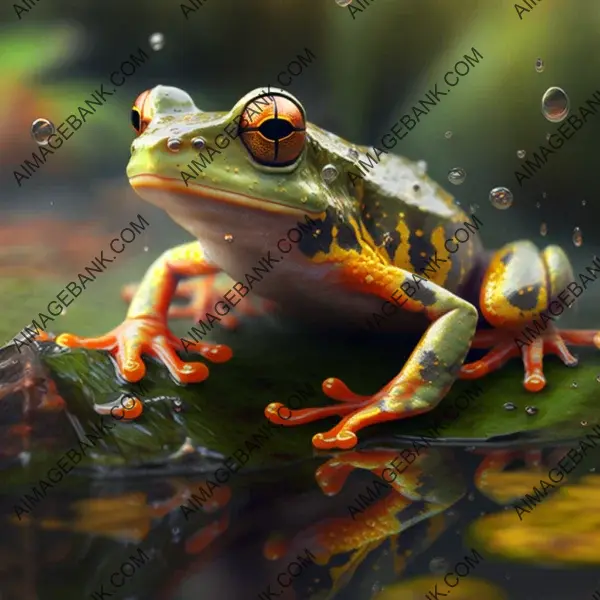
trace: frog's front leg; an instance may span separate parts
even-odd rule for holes
[[[217,302],[222,301],[223,296],[230,290],[234,282],[231,278],[223,274],[196,277],[180,282],[176,288],[173,298],[187,301],[184,305],[173,304],[169,307],[168,319],[188,319],[195,322],[206,317],[206,313],[211,311]],[[240,322],[238,315],[256,316],[272,312],[276,305],[272,302],[261,298],[253,297],[238,304],[234,310],[220,317],[219,325],[227,329],[236,329]],[[139,287],[139,284],[130,284],[123,287],[121,295],[125,302],[130,303],[133,299]]]
[[[181,340],[169,331],[167,324],[167,313],[178,281],[183,278],[219,273],[219,268],[207,262],[197,241],[167,251],[154,262],[145,275],[129,308],[124,322],[106,335],[95,338],[81,338],[71,334],[61,334],[55,341],[59,345],[109,351],[115,359],[119,370],[124,378],[130,382],[138,381],[144,377],[146,369],[142,358],[143,354],[155,357],[162,361],[176,380],[185,383],[203,381],[208,375],[208,368],[202,363],[188,363],[181,360],[175,350],[184,350]],[[223,362],[231,358],[231,350],[225,346],[199,342],[194,345],[194,350],[213,362]]]
[[[326,379],[322,386],[326,395],[345,404],[338,406],[291,410],[286,420],[278,414],[283,404],[273,402],[265,410],[265,414],[272,422],[287,426],[298,425],[333,415],[346,415],[337,426],[325,433],[315,434],[312,444],[319,449],[341,448],[350,449],[357,444],[356,432],[367,426],[386,421],[409,417],[429,411],[437,405],[453,384],[468,351],[476,326],[478,314],[474,306],[435,284],[409,272],[356,253],[353,257],[335,271],[340,277],[340,283],[348,291],[366,293],[396,303],[404,310],[425,315],[432,323],[398,375],[371,398],[354,394],[338,379]],[[415,291],[411,297],[402,293],[402,289]]]
[[[496,329],[477,332],[472,348],[491,348],[490,352],[481,359],[463,366],[460,373],[461,379],[476,379],[498,369],[511,358],[521,356],[525,367],[524,386],[528,391],[535,392],[545,388],[546,382],[543,372],[543,354],[555,354],[568,366],[576,366],[577,360],[567,349],[566,344],[600,347],[600,333],[596,330],[557,330],[552,322],[563,310],[559,300],[574,278],[572,268],[564,251],[559,246],[549,246],[541,252],[530,241],[519,241],[505,246],[494,254],[487,271],[480,294],[480,308],[483,315]],[[556,315],[556,304],[561,310]]]

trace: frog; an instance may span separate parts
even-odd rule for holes
[[[57,345],[108,351],[125,381],[138,382],[145,376],[144,356],[161,361],[179,384],[204,382],[210,371],[203,361],[181,359],[190,342],[176,336],[168,327],[169,309],[180,281],[214,281],[221,275],[252,293],[245,277],[265,255],[272,268],[256,293],[284,314],[329,327],[354,329],[381,309],[382,303],[396,310],[382,335],[417,334],[419,340],[398,373],[373,395],[359,395],[334,376],[323,381],[322,392],[336,403],[325,406],[293,409],[275,401],[263,410],[268,420],[290,428],[336,415],[341,418],[335,426],[312,437],[316,450],[351,450],[358,442],[358,432],[373,425],[412,417],[432,410],[443,399],[457,379],[476,379],[500,368],[511,358],[523,359],[525,389],[535,394],[544,388],[543,356],[554,353],[567,367],[578,364],[566,345],[600,346],[597,330],[558,330],[552,322],[531,344],[514,343],[521,330],[535,319],[573,279],[573,270],[565,251],[554,244],[539,250],[530,240],[519,240],[486,252],[478,228],[462,243],[455,232],[470,222],[455,198],[425,173],[419,164],[393,153],[350,142],[308,121],[304,105],[288,91],[271,87],[252,90],[237,101],[229,111],[202,111],[185,90],[161,84],[139,95],[132,108],[132,125],[136,133],[126,171],[130,185],[142,199],[162,209],[196,240],[166,251],[151,265],[134,294],[123,322],[104,336],[84,338],[66,332],[56,338]],[[193,353],[215,363],[227,362],[233,354],[230,347],[202,340],[193,342]],[[303,221],[317,226],[293,245],[283,236]],[[465,362],[470,349],[488,350],[480,359]],[[355,168],[374,154],[377,160],[370,170]],[[205,286],[200,297],[210,298],[210,290]]]

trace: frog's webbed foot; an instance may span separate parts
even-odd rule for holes
[[[127,317],[124,322],[107,334],[99,337],[91,338],[80,337],[67,333],[60,334],[56,341],[58,345],[108,351],[113,357],[122,376],[129,382],[137,382],[144,377],[146,370],[142,355],[152,356],[163,362],[173,377],[181,383],[189,383],[200,382],[207,378],[209,370],[202,362],[186,362],[180,359],[176,351],[185,349],[180,339],[170,332],[163,319],[147,316]],[[227,346],[200,342],[194,345],[194,350],[213,362],[224,362],[231,358],[232,352]]]
[[[475,379],[501,368],[511,358],[522,356],[525,372],[523,384],[528,391],[535,392],[545,388],[546,380],[543,371],[543,356],[549,354],[557,355],[566,366],[576,366],[579,360],[567,349],[567,344],[600,347],[600,332],[596,330],[558,330],[552,323],[564,310],[562,296],[574,280],[571,267],[565,253],[556,246],[550,246],[540,253],[531,242],[518,242],[505,246],[494,255],[483,283],[480,302],[481,310],[487,321],[498,329],[477,331],[471,348],[492,348],[487,354],[479,360],[463,365],[458,376],[462,379]],[[533,265],[530,269],[519,268],[522,264]]]

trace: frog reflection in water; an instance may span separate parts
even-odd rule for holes
[[[572,281],[572,270],[566,254],[556,245],[540,251],[529,241],[516,241],[485,257],[477,233],[459,245],[452,238],[467,218],[449,195],[408,160],[385,152],[364,179],[348,178],[358,153],[369,152],[307,122],[304,109],[295,97],[283,90],[253,91],[241,98],[229,112],[202,112],[187,93],[174,87],[158,86],[140,95],[133,108],[133,123],[138,134],[126,172],[133,188],[143,199],[164,209],[174,220],[199,240],[169,250],[153,263],[135,293],[124,322],[106,335],[91,339],[63,333],[56,342],[65,346],[107,350],[114,356],[121,374],[131,383],[145,377],[144,354],[162,361],[175,379],[186,384],[205,380],[209,370],[203,363],[182,361],[177,352],[188,348],[168,330],[167,317],[180,280],[203,276],[206,281],[201,293],[206,311],[211,309],[217,296],[207,287],[220,272],[241,283],[263,257],[273,257],[272,272],[260,282],[259,295],[292,315],[331,325],[357,326],[380,311],[384,301],[399,307],[388,325],[397,333],[419,331],[423,337],[397,375],[372,397],[352,393],[339,379],[326,379],[322,389],[337,405],[294,410],[286,421],[278,416],[279,403],[270,404],[264,411],[268,419],[290,427],[338,414],[343,419],[329,431],[313,436],[316,449],[350,449],[357,444],[357,432],[365,427],[430,411],[443,399],[457,377],[475,379],[499,368],[509,359],[522,354],[525,371],[524,386],[533,393],[545,387],[542,363],[544,353],[556,353],[567,366],[577,364],[565,345],[600,345],[597,331],[559,331],[551,325],[529,345],[518,348],[513,338]],[[229,347],[198,341],[193,349],[212,362],[224,362],[232,356]],[[282,236],[308,217],[318,228],[293,246]],[[491,349],[481,360],[462,365],[470,348]],[[326,184],[321,177],[324,166],[333,165],[341,176]],[[433,256],[439,268],[425,278],[417,276]],[[200,151],[208,165],[199,172],[188,167]],[[475,331],[484,321],[495,329]],[[446,240],[456,252],[447,256]]]
[[[283,538],[279,532],[273,533],[263,548],[264,557],[286,565],[285,557],[292,559],[306,549],[315,557],[315,562],[323,568],[319,578],[298,578],[298,584],[308,587],[300,597],[326,597],[315,593],[327,590],[326,599],[333,598],[352,581],[358,569],[390,571],[380,565],[373,565],[378,550],[384,550],[391,558],[391,564],[396,577],[404,573],[411,560],[429,549],[455,519],[467,490],[466,483],[451,450],[430,448],[419,452],[409,466],[401,464],[399,449],[374,449],[344,452],[328,460],[316,470],[316,481],[325,495],[334,496],[340,494],[350,478],[358,471],[368,471],[374,476],[371,480],[353,488],[352,496],[345,498],[349,516],[325,518]],[[477,490],[501,506],[521,497],[539,482],[540,478],[557,457],[552,454],[543,459],[541,450],[496,450],[475,452],[484,456],[475,473],[473,481]],[[506,466],[524,462],[524,466],[509,473],[503,472]],[[461,583],[462,593],[469,586]],[[452,507],[457,508],[453,515],[448,511]],[[365,577],[356,575],[357,583]]]

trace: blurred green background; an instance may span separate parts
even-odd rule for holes
[[[61,319],[60,329],[76,327],[84,335],[115,324],[125,308],[115,294],[121,282],[140,279],[144,267],[165,248],[188,238],[158,210],[146,205],[129,190],[124,173],[133,134],[129,121],[131,105],[139,93],[160,83],[187,89],[202,110],[226,110],[252,88],[276,83],[277,74],[306,47],[317,57],[287,88],[304,104],[309,120],[356,143],[375,144],[418,98],[422,98],[474,46],[484,57],[393,150],[428,164],[430,174],[452,192],[465,208],[473,207],[484,224],[483,239],[490,248],[525,236],[541,246],[554,242],[566,247],[576,266],[588,265],[596,248],[596,226],[600,217],[596,163],[600,115],[593,116],[521,189],[513,175],[521,162],[516,151],[526,149],[528,158],[557,126],[543,118],[539,105],[544,91],[554,84],[568,91],[573,111],[600,88],[597,36],[600,25],[600,4],[594,0],[579,0],[576,10],[568,0],[545,0],[520,18],[512,1],[376,0],[354,15],[333,0],[209,0],[185,17],[180,4],[145,1],[64,2],[40,3],[18,16],[13,5],[4,4],[1,11],[0,52],[3,83],[0,99],[0,165],[3,225],[18,217],[24,226],[34,219],[68,219],[74,229],[81,220],[94,222],[104,231],[117,231],[140,211],[153,225],[102,278],[102,282]],[[32,120],[42,117],[60,124],[140,46],[150,57],[22,187],[18,186],[12,173],[37,148],[29,133]],[[53,295],[79,270],[74,263],[51,280],[51,269],[23,278],[16,296],[13,275],[1,270],[9,262],[14,241],[6,242],[0,272],[8,317],[0,327],[5,339],[15,331],[15,322],[29,322],[43,295]],[[600,284],[594,284],[565,321],[588,320],[600,293]],[[516,200],[510,209],[502,212],[489,205],[488,192],[495,186],[509,186]],[[60,258],[65,235],[44,234],[44,248]],[[456,187],[447,181],[447,172],[456,166],[467,170],[466,182]],[[84,267],[103,244],[90,242],[80,253]],[[155,31],[164,34],[164,48],[154,52],[147,41]],[[572,240],[574,227],[581,227],[584,244],[575,248]],[[536,73],[536,58],[544,60],[545,70]],[[547,237],[540,236],[541,223],[547,223]]]

